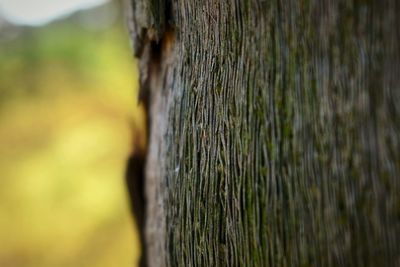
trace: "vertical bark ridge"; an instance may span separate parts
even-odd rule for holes
[[[171,7],[169,20],[174,31],[173,43],[161,57],[156,74],[149,75],[151,97],[149,111],[151,119],[148,160],[146,169],[148,210],[147,243],[150,266],[392,266],[400,264],[398,240],[400,236],[400,111],[399,4],[395,0],[283,1],[199,1],[173,0],[167,5]]]

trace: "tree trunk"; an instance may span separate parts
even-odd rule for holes
[[[145,218],[144,237],[148,266],[400,266],[400,51],[400,2],[396,0],[307,0],[271,1],[255,0],[233,1],[205,0],[136,0],[131,2],[131,32],[136,56],[140,59],[141,79],[140,99],[146,106],[148,117],[148,142],[145,171]]]

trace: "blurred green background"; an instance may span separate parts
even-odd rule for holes
[[[21,0],[0,0],[0,215],[0,266],[36,266],[135,266],[140,250],[130,213],[124,181],[125,162],[131,149],[132,129],[141,130],[143,123],[142,111],[136,106],[137,75],[136,66],[132,56],[121,3],[117,1],[95,4],[83,10],[79,6],[41,20],[21,21],[14,17],[8,17],[7,5],[13,1],[14,9],[20,7],[43,14],[47,1]]]

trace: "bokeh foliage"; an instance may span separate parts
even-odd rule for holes
[[[18,27],[19,36],[10,40],[2,40],[0,44],[0,257],[0,266],[132,266],[139,253],[138,243],[129,212],[123,177],[125,161],[129,152],[132,137],[130,125],[139,130],[143,126],[141,110],[134,105],[136,88],[136,73],[127,36],[122,21],[117,21],[104,30],[90,31],[79,25],[78,15],[38,28]]]

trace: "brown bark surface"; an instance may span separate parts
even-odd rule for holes
[[[131,3],[131,32],[136,56],[140,59],[141,79],[141,98],[147,106],[149,135],[145,173],[146,219],[145,242],[148,266],[398,266],[400,262],[400,126],[400,5],[396,0],[373,1],[363,0],[244,1],[188,0],[136,0]]]

